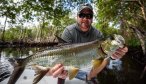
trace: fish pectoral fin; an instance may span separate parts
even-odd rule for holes
[[[50,69],[51,68],[40,66],[35,64],[34,66],[33,64],[33,67],[35,71],[35,76],[33,82],[33,84],[35,84],[39,82],[47,73]]]
[[[68,72],[69,80],[72,80],[77,74],[79,70],[79,68],[77,68],[73,67],[69,69]]]
[[[93,61],[92,59],[92,63],[93,69],[94,69],[100,66],[103,60],[101,59],[94,59]]]
[[[36,74],[43,73],[45,73],[49,71],[51,69],[49,67],[45,67],[35,64],[31,66],[34,68],[32,69],[34,69]]]

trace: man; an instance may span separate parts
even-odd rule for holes
[[[93,9],[91,5],[89,4],[83,4],[79,6],[77,16],[77,23],[71,25],[67,27],[64,31],[62,35],[62,39],[63,39],[69,43],[78,43],[89,42],[94,40],[103,38],[103,36],[101,32],[96,29],[91,25],[93,20]],[[64,79],[67,77],[67,71],[64,70],[64,66],[61,64],[57,64],[57,65],[50,69],[51,70],[47,73],[50,75],[54,77],[58,77]],[[95,77],[96,77],[96,76],[98,69],[92,70],[91,68],[89,72],[88,72],[80,70],[76,77],[77,78],[82,80],[86,80],[86,79],[90,80]],[[118,49],[117,50],[112,56],[112,59],[119,59],[123,57],[128,50],[128,48],[126,47]],[[105,66],[106,65],[106,61],[110,59],[105,58],[105,63],[101,63]],[[102,68],[104,68],[103,65]]]

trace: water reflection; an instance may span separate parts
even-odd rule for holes
[[[22,58],[28,56],[30,54],[35,53],[41,50],[43,50],[43,48],[6,48],[2,50],[5,52],[5,56],[11,58]]]
[[[6,57],[5,56],[5,52],[1,52],[0,59],[0,82],[5,79],[9,77],[13,70],[13,68]]]

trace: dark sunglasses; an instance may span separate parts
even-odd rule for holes
[[[86,17],[88,19],[92,19],[93,18],[93,14],[88,14],[80,13],[78,16],[81,18],[85,18]]]

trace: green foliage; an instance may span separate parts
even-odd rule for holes
[[[5,32],[5,37],[6,41],[16,40],[19,39],[20,32],[20,28],[19,30],[20,27],[16,27],[18,28],[12,28],[6,31],[8,32]]]
[[[3,31],[0,31],[0,34],[3,34],[5,39],[6,40],[8,41],[13,39],[14,40],[26,39],[28,38],[33,39],[39,36],[40,37],[49,36],[47,35],[46,35],[48,31],[46,30],[48,29],[47,26],[50,26],[54,28],[56,28],[52,30],[59,32],[59,33],[70,23],[74,22],[74,20],[69,18],[69,12],[70,12],[72,8],[76,7],[78,4],[78,2],[76,0],[69,2],[65,0],[15,0],[17,1],[11,0],[2,0],[4,1],[0,2],[0,17],[5,17],[7,18],[5,22],[9,24],[10,28],[12,29],[4,31],[5,29],[5,27],[3,27]],[[36,21],[36,20],[40,23],[38,27],[37,25],[38,31],[40,33],[32,34],[33,29],[32,31],[27,29],[27,27],[25,30],[23,25],[27,22],[29,23],[30,22]],[[16,28],[16,27],[20,25],[22,26],[18,32],[20,33],[18,33],[12,28]],[[82,0],[81,3],[86,1],[87,0]],[[14,32],[16,33],[16,36],[13,35]],[[5,26],[7,25],[5,24],[4,24]],[[1,39],[3,38],[2,36]],[[11,33],[12,31],[13,33]],[[37,34],[39,35],[36,35]]]
[[[112,27],[106,26],[108,27],[101,26],[100,24],[96,24],[96,28],[102,32],[105,37],[115,34],[118,34],[119,33],[119,29]],[[104,27],[104,28],[103,29],[103,27]]]
[[[130,38],[132,39],[127,39],[128,43],[127,41],[127,45],[131,46],[135,46],[133,47],[138,46],[140,45],[140,41],[136,38]]]
[[[144,31],[146,34],[146,29],[145,29],[146,27],[145,22],[146,24],[146,19],[144,19],[146,16],[146,15],[143,14],[146,13],[146,11],[142,11],[142,7],[146,9],[145,4],[146,6],[145,1],[141,0],[136,1],[130,0],[98,0],[96,4],[97,9],[98,7],[97,13],[98,11],[97,17],[98,15],[98,23],[97,23],[100,28],[101,28],[104,33],[105,34],[109,34],[108,29],[112,32],[113,30],[109,29],[112,27],[109,25],[110,23],[114,24],[111,26],[114,28],[118,28],[119,32],[117,32],[121,34],[126,38],[124,39],[128,39],[127,43],[127,44],[132,45],[138,45],[141,38],[134,40],[136,39],[130,39],[129,41],[129,38],[133,37],[134,34],[135,36],[137,32],[135,30],[134,33],[133,35],[133,29],[132,30],[131,26],[136,28],[141,31],[141,34],[144,34]]]
[[[5,36],[5,41],[17,41],[21,40],[22,35],[26,36],[23,38],[30,38],[31,36],[31,30],[29,29],[22,29],[22,27],[20,26],[15,27],[17,28],[11,28],[7,30],[6,29]]]
[[[60,36],[62,32],[66,26],[75,22],[75,19],[72,19],[67,16],[63,17],[65,18],[60,19],[60,20],[59,24],[61,25],[55,26],[51,25],[47,23],[39,23],[41,24],[36,27],[28,28],[23,28],[23,26],[16,26],[12,28],[7,29],[5,32],[5,41],[21,41],[19,40],[28,41],[33,41],[37,38],[41,39],[39,38],[41,38],[42,41],[47,40],[52,36],[55,35],[55,34]]]
[[[5,17],[9,18],[5,21],[10,24],[11,25],[12,25],[10,29],[6,30],[5,35],[4,35],[6,40],[8,41],[13,40],[22,40],[29,41],[35,40],[35,38],[47,39],[49,35],[50,37],[54,34],[60,35],[66,26],[75,22],[75,19],[71,19],[69,13],[81,3],[85,3],[87,2],[91,3],[95,5],[95,9],[97,9],[97,15],[95,15],[98,19],[97,23],[95,24],[98,29],[103,32],[104,35],[106,36],[119,33],[123,35],[128,40],[127,42],[133,44],[137,41],[136,45],[140,42],[134,39],[133,38],[133,43],[129,39],[133,36],[132,29],[130,29],[129,25],[133,24],[132,25],[137,27],[143,31],[145,31],[146,29],[146,25],[144,20],[142,17],[143,15],[141,11],[140,4],[137,4],[137,2],[120,0],[97,0],[99,1],[93,0],[82,0],[78,1],[76,0],[72,0],[69,2],[65,0],[19,0],[14,2],[14,0],[3,0],[0,4],[0,17]],[[24,26],[23,26],[25,22],[32,22],[37,20],[39,22],[39,26],[32,27],[28,28],[24,28]],[[1,30],[0,34],[3,34]],[[146,2],[141,0],[140,0],[142,2]],[[19,24],[19,29],[18,27]]]

